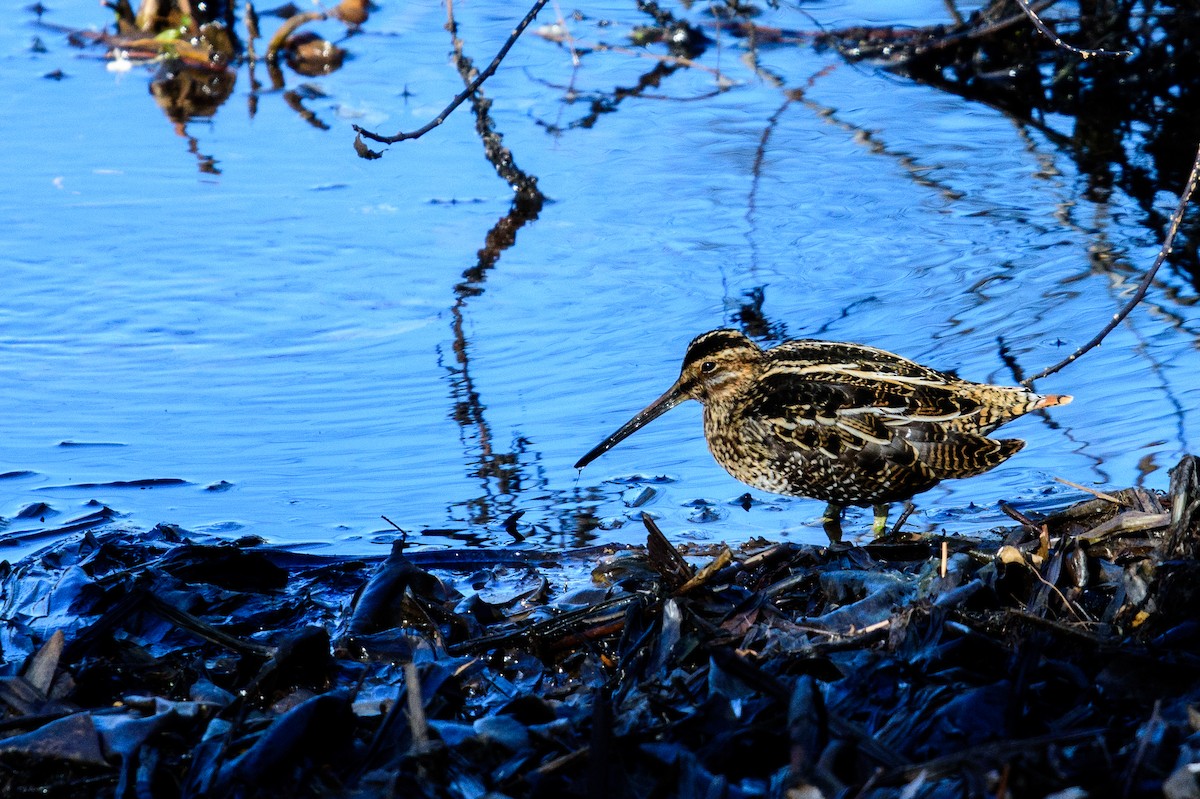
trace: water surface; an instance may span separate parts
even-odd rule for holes
[[[992,109],[802,45],[762,48],[757,72],[742,59],[748,44],[722,34],[701,60],[734,83],[723,92],[709,72],[680,69],[610,113],[592,114],[591,99],[636,83],[656,62],[625,53],[591,53],[577,71],[564,47],[527,34],[485,88],[506,144],[551,200],[494,263],[479,261],[491,230],[509,211],[512,194],[485,160],[466,106],[425,138],[394,145],[376,162],[354,155],[352,123],[387,132],[420,127],[461,89],[438,3],[384,4],[346,45],[353,55],[342,70],[322,78],[287,77],[328,130],[307,124],[276,90],[253,93],[246,71],[214,118],[173,125],[147,91],[153,67],[107,70],[102,49],[75,49],[60,29],[96,27],[107,21],[97,6],[55,8],[41,19],[15,4],[0,39],[0,119],[4,293],[0,295],[1,511],[9,537],[63,524],[107,505],[130,527],[167,522],[230,536],[252,533],[284,545],[378,554],[402,527],[417,545],[516,544],[504,522],[536,546],[643,540],[638,514],[653,512],[669,535],[708,542],[762,536],[819,542],[821,503],[750,491],[719,469],[705,450],[695,403],[671,412],[578,474],[574,461],[672,383],[688,340],[709,328],[748,324],[771,340],[810,336],[866,342],[979,381],[1014,382],[1013,360],[1028,373],[1058,360],[1097,331],[1123,302],[1158,250],[1134,201],[1116,192],[1103,205],[1085,199],[1085,179],[1048,135]],[[1188,281],[1165,270],[1144,304],[1097,350],[1037,388],[1076,396],[1073,404],[1004,428],[1029,446],[997,471],[922,494],[913,528],[975,531],[1003,523],[998,500],[1034,508],[1079,496],[1052,478],[1105,487],[1166,486],[1166,471],[1197,437],[1197,313]],[[843,3],[805,8],[822,26],[940,21],[943,3]],[[487,63],[517,19],[510,4],[456,4],[461,37],[478,65]],[[589,6],[571,28],[581,42],[616,42],[642,19],[627,3]],[[786,8],[764,15],[764,24],[811,29],[813,20]],[[865,534],[870,522],[852,511],[850,535]],[[314,27],[334,38],[344,30],[332,21]],[[0,551],[11,558],[46,538]]]

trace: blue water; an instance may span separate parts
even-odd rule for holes
[[[1065,152],[1004,114],[806,46],[761,49],[757,73],[743,60],[746,42],[709,31],[719,41],[701,58],[734,85],[716,94],[711,72],[681,70],[583,128],[593,93],[632,86],[655,62],[625,53],[592,53],[573,71],[569,51],[529,33],[485,87],[506,144],[551,200],[493,266],[463,287],[490,230],[509,210],[511,193],[485,160],[465,105],[436,131],[367,162],[354,155],[352,123],[389,133],[430,120],[461,87],[438,3],[385,4],[344,44],[352,55],[342,70],[321,79],[287,74],[288,89],[311,88],[305,105],[330,128],[310,126],[282,98],[264,88],[250,114],[251,84],[244,67],[230,101],[180,131],[157,106],[148,88],[154,68],[106,69],[103,48],[70,47],[63,32],[11,2],[0,34],[0,557],[16,557],[103,503],[133,530],[164,522],[232,537],[250,533],[289,546],[380,553],[401,526],[416,545],[511,544],[503,523],[523,510],[514,528],[531,543],[550,547],[645,538],[638,515],[653,512],[669,536],[703,542],[760,536],[819,542],[821,503],[755,492],[746,512],[737,501],[746,491],[706,454],[695,403],[669,413],[578,474],[571,465],[673,381],[686,343],[697,333],[734,322],[755,291],[776,337],[822,337],[871,343],[966,377],[1012,383],[1000,338],[1027,373],[1065,357],[1121,305],[1158,250],[1133,202],[1119,193],[1101,206],[1083,198],[1084,181]],[[947,484],[919,497],[913,528],[975,531],[1005,522],[998,503],[1066,502],[1081,495],[1053,477],[1104,488],[1166,486],[1166,469],[1193,446],[1199,429],[1196,294],[1182,277],[1164,271],[1146,301],[1098,350],[1037,387],[1076,401],[1005,429],[1030,444],[993,473]],[[821,25],[944,22],[942,3],[831,3],[806,9]],[[520,14],[510,4],[455,4],[466,49],[480,67],[488,62]],[[581,44],[621,43],[629,28],[646,22],[622,2],[586,8],[587,19],[570,24]],[[98,28],[109,20],[91,3],[52,9],[43,19],[68,28]],[[813,30],[814,22],[787,7],[759,19],[783,27]],[[851,512],[849,536],[866,535],[868,520]],[[785,103],[783,88],[805,88],[804,97]],[[339,38],[338,23],[312,27]]]

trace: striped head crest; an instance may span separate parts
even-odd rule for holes
[[[677,384],[686,396],[704,402],[717,395],[740,386],[755,370],[762,361],[764,354],[757,344],[742,333],[731,329],[720,329],[701,334],[690,343],[683,360],[680,377]]]
[[[735,354],[743,354],[750,355],[761,354],[761,349],[750,339],[739,331],[731,329],[718,329],[699,335],[689,344],[683,360],[683,370],[687,370],[692,365],[707,359]]]

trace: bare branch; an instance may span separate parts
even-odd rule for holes
[[[1200,149],[1199,149],[1187,182],[1180,196],[1179,202],[1171,218],[1164,242],[1152,266],[1140,283],[1134,295],[1130,300],[1091,341],[1081,347],[1064,360],[1022,381],[1025,386],[1031,386],[1034,381],[1056,373],[1091,349],[1099,345],[1108,334],[1123,320],[1144,297],[1156,273],[1172,251],[1174,242],[1190,199],[1195,190],[1200,172]]]
[[[1034,9],[1029,5],[1028,0],[1015,0],[1034,25],[1037,30],[1053,42],[1055,46],[1080,56],[1085,59],[1096,57],[1119,57],[1124,58],[1132,56],[1133,52],[1124,50],[1120,51],[1112,51],[1100,49],[1081,49],[1069,44],[1063,40],[1043,22]]]
[[[383,136],[356,125],[352,126],[359,135],[386,144],[391,144],[405,140],[418,138],[443,123],[448,116],[480,87],[496,70],[511,48],[524,31],[533,21],[549,0],[537,0],[513,31],[490,64],[459,94],[451,102],[440,114],[420,129],[407,133],[399,132],[393,136]]]

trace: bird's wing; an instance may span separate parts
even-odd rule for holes
[[[892,449],[909,450],[895,428],[894,421],[903,417],[908,405],[896,397],[893,405],[872,404],[880,397],[861,386],[814,380],[787,370],[766,371],[744,394],[735,415],[754,427],[764,440],[775,439],[780,446],[797,448],[802,451],[817,451],[831,458],[847,457],[865,448]],[[892,454],[906,460],[900,451]],[[889,396],[884,402],[894,402]]]
[[[954,424],[978,412],[979,405],[968,398],[954,395],[946,386],[914,385],[910,382],[863,380],[836,369],[832,371],[798,374],[786,369],[766,371],[744,397],[738,414],[757,430],[759,438],[782,447],[853,461],[861,468],[899,467],[938,478],[974,476],[995,466],[1019,450],[1024,443],[1018,440],[994,440]]]
[[[849,435],[880,443],[893,438],[897,430],[913,425],[941,425],[953,429],[969,429],[973,418],[981,412],[981,402],[955,389],[959,384],[921,374],[900,374],[880,370],[870,371],[857,362],[810,364],[799,369],[791,363],[769,365],[744,397],[746,414],[835,427]]]
[[[912,422],[934,422],[956,431],[984,434],[1033,410],[1070,403],[1070,396],[1041,396],[1022,387],[982,384],[960,379],[955,374],[935,370],[883,350],[858,344],[812,340],[797,340],[780,344],[766,353],[766,371],[787,372],[805,380],[866,389],[869,393],[859,399],[862,407],[878,406],[890,409],[900,404],[905,408],[893,422],[903,425]]]

